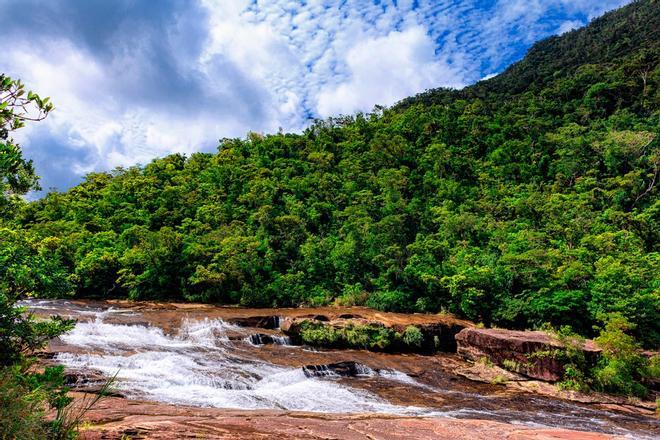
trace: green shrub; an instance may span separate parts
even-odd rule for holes
[[[420,349],[424,344],[424,335],[417,326],[407,326],[402,335],[392,329],[381,325],[369,324],[365,325],[357,324],[349,324],[344,327],[336,327],[317,322],[307,320],[302,322],[300,334],[302,342],[311,345],[327,347],[348,348],[358,348],[378,351],[393,350]],[[435,344],[440,345],[438,340]]]
[[[84,398],[74,407],[72,398],[68,396],[69,388],[64,385],[65,379],[63,366],[46,367],[42,373],[27,373],[22,371],[19,366],[0,368],[0,439],[23,440],[37,440],[41,439],[56,440],[71,440],[77,438],[78,430],[84,415],[97,401],[103,397],[114,378],[109,380],[98,394],[91,397]],[[52,419],[46,419],[45,415],[49,410],[54,412]]]
[[[648,362],[647,375],[648,378],[659,378],[660,376],[660,355],[653,355],[649,360]]]
[[[589,386],[590,379],[585,372],[574,364],[567,364],[564,368],[564,375],[562,380],[557,385],[560,389],[580,391],[584,392],[589,391],[590,387]]]
[[[522,364],[516,361],[508,359],[505,359],[502,364],[505,369],[516,373],[520,372],[522,368]]]
[[[108,390],[114,382],[116,376],[108,379],[96,394],[86,395],[78,401],[76,405],[72,405],[73,399],[68,394],[69,388],[64,385],[65,379],[63,366],[46,367],[44,373],[31,375],[27,377],[44,393],[50,408],[56,412],[54,418],[48,422],[49,430],[49,440],[72,440],[77,438],[85,414],[100,400],[107,395]]]
[[[400,290],[394,290],[390,291],[378,291],[373,293],[367,300],[366,305],[379,310],[395,312],[401,312],[408,311],[414,308],[414,303],[412,303],[408,294]]]
[[[365,291],[360,283],[347,285],[343,288],[342,293],[337,299],[336,297],[335,304],[338,306],[344,306],[348,307],[353,306],[363,306],[366,302],[368,298],[368,293]]]
[[[47,320],[36,321],[27,311],[25,307],[19,307],[15,306],[16,299],[0,291],[0,366],[6,366],[22,364],[26,361],[25,356],[43,347],[48,341],[72,328],[73,321],[57,317]]]
[[[561,358],[566,362],[563,380],[557,385],[561,388],[582,391],[587,391],[592,388],[598,391],[629,396],[644,397],[649,393],[644,383],[651,378],[656,378],[660,376],[660,363],[655,356],[649,359],[643,355],[640,344],[629,333],[635,328],[622,314],[614,313],[608,315],[604,318],[605,324],[595,342],[602,350],[600,358],[595,366],[587,363],[582,347],[584,343],[583,339],[573,333],[570,327],[562,327],[555,335],[565,347],[561,352]]]
[[[341,333],[348,346],[353,347],[364,348],[374,350],[385,350],[389,348],[393,345],[396,336],[393,330],[381,326],[371,325],[350,325],[342,329]]]
[[[46,401],[44,394],[39,390],[33,390],[21,381],[14,368],[0,368],[0,439],[37,440],[47,438],[48,429],[43,420]]]
[[[615,313],[609,315],[606,319],[604,327],[595,341],[602,350],[601,359],[593,372],[594,384],[598,390],[607,392],[632,396],[645,397],[649,392],[642,382],[648,375],[657,375],[657,361],[651,361],[642,355],[641,348],[638,342],[626,332],[633,330],[634,326],[620,314]]]
[[[405,330],[402,337],[403,342],[407,345],[411,347],[422,347],[424,341],[424,337],[421,331],[418,327],[414,326],[408,326]]]
[[[311,345],[329,347],[334,347],[342,340],[341,335],[332,327],[321,324],[308,321],[304,321],[301,325],[301,331],[300,335],[304,343]]]
[[[301,338],[304,343],[311,345],[329,347],[345,347],[358,348],[382,351],[391,348],[395,343],[397,339],[396,333],[392,330],[383,326],[371,325],[357,325],[351,324],[344,327],[335,327],[316,322],[308,321],[304,321],[301,325]]]
[[[587,361],[583,348],[585,343],[585,339],[574,332],[571,326],[562,326],[557,332],[553,334],[564,347],[562,350],[557,350],[555,356],[565,362],[563,379],[558,384],[559,388],[584,392],[589,390],[592,380],[590,376],[590,366]]]
[[[490,383],[494,385],[499,385],[506,384],[508,381],[507,377],[501,374],[499,374],[497,375],[491,379]]]

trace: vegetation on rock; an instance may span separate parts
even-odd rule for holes
[[[658,366],[660,359],[659,355],[645,356],[639,343],[628,333],[634,325],[619,313],[613,313],[603,318],[604,322],[594,342],[602,350],[595,364],[588,362],[582,349],[584,342],[583,338],[575,334],[570,327],[565,327],[560,330],[557,335],[564,348],[558,352],[565,362],[565,371],[563,380],[559,384],[560,388],[582,391],[594,390],[610,393],[641,397],[647,397],[649,393],[649,381],[660,377]]]
[[[387,350],[399,340],[401,336],[391,329],[383,326],[375,325],[371,325],[349,324],[343,327],[339,327],[328,325],[320,322],[306,321],[302,321],[301,326],[300,337],[304,343],[316,346],[345,348],[349,347],[354,348],[361,348],[380,351]]]
[[[361,324],[350,322],[343,325],[337,325],[311,320],[305,320],[296,325],[299,327],[298,336],[303,343],[315,346],[342,348],[358,348],[379,351],[423,351],[428,348],[422,331],[414,325],[407,326],[404,331],[400,333],[391,328],[377,324]]]

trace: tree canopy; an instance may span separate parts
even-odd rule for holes
[[[38,176],[36,176],[32,161],[24,158],[20,146],[14,142],[11,136],[11,132],[24,126],[26,121],[36,121],[44,119],[53,108],[53,104],[46,98],[42,99],[39,95],[31,91],[26,92],[24,84],[19,80],[15,80],[5,75],[0,74],[0,215],[9,213],[11,205],[16,202],[17,197],[33,189],[38,189]]]

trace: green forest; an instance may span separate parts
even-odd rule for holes
[[[5,142],[14,155],[3,164],[0,251],[0,288],[8,296],[123,298],[138,300],[192,301],[251,306],[362,305],[388,311],[449,312],[487,325],[521,329],[568,325],[588,337],[608,313],[619,312],[634,326],[634,335],[648,347],[660,346],[660,201],[658,193],[660,90],[660,9],[654,1],[640,1],[595,20],[590,26],[536,43],[525,58],[497,76],[461,90],[433,89],[388,108],[377,107],[370,113],[317,120],[301,133],[250,134],[244,139],[220,139],[216,152],[166,156],[145,165],[88,174],[82,183],[65,192],[54,192],[29,203],[20,195],[38,186],[34,168],[13,143]],[[2,138],[9,141],[14,122],[4,102]],[[15,82],[3,76],[4,91],[17,88]],[[48,107],[37,95],[30,95],[31,103]]]

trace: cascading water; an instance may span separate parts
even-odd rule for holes
[[[373,412],[393,414],[487,419],[528,425],[558,427],[613,433],[636,439],[657,438],[659,423],[650,418],[638,418],[550,399],[520,395],[509,401],[490,395],[462,389],[441,388],[418,381],[413,377],[391,368],[374,369],[367,365],[369,357],[362,357],[360,362],[347,361],[345,355],[338,351],[331,364],[315,363],[323,352],[306,347],[286,346],[291,342],[277,331],[276,323],[268,323],[269,333],[254,333],[254,329],[240,328],[219,319],[188,319],[176,313],[163,318],[160,309],[148,310],[111,307],[104,303],[74,302],[51,300],[31,300],[21,303],[36,313],[69,316],[80,319],[74,329],[61,337],[55,360],[72,369],[99,372],[108,377],[117,375],[116,386],[125,396],[177,404],[238,409],[277,409],[331,413],[356,413]],[[263,359],[275,360],[275,356],[290,356],[294,354],[300,359],[299,368],[277,365]],[[427,362],[424,357],[410,358],[411,363]],[[165,324],[175,324],[167,333],[159,326]],[[392,401],[392,389],[399,398]]]
[[[415,414],[425,412],[422,408],[393,406],[371,393],[351,388],[332,381],[325,381],[308,377],[302,370],[276,366],[237,355],[232,342],[227,336],[227,330],[239,330],[219,319],[184,323],[176,335],[168,336],[159,328],[140,325],[122,325],[105,323],[101,317],[93,321],[80,323],[70,332],[61,337],[64,343],[87,349],[88,354],[60,353],[55,359],[68,367],[98,370],[109,376],[117,374],[118,388],[129,395],[180,404],[247,409],[279,409],[330,412],[382,412]]]
[[[270,344],[286,346],[291,346],[292,344],[291,338],[287,336],[264,334],[252,334],[244,339],[245,341],[251,344],[256,346]]]

